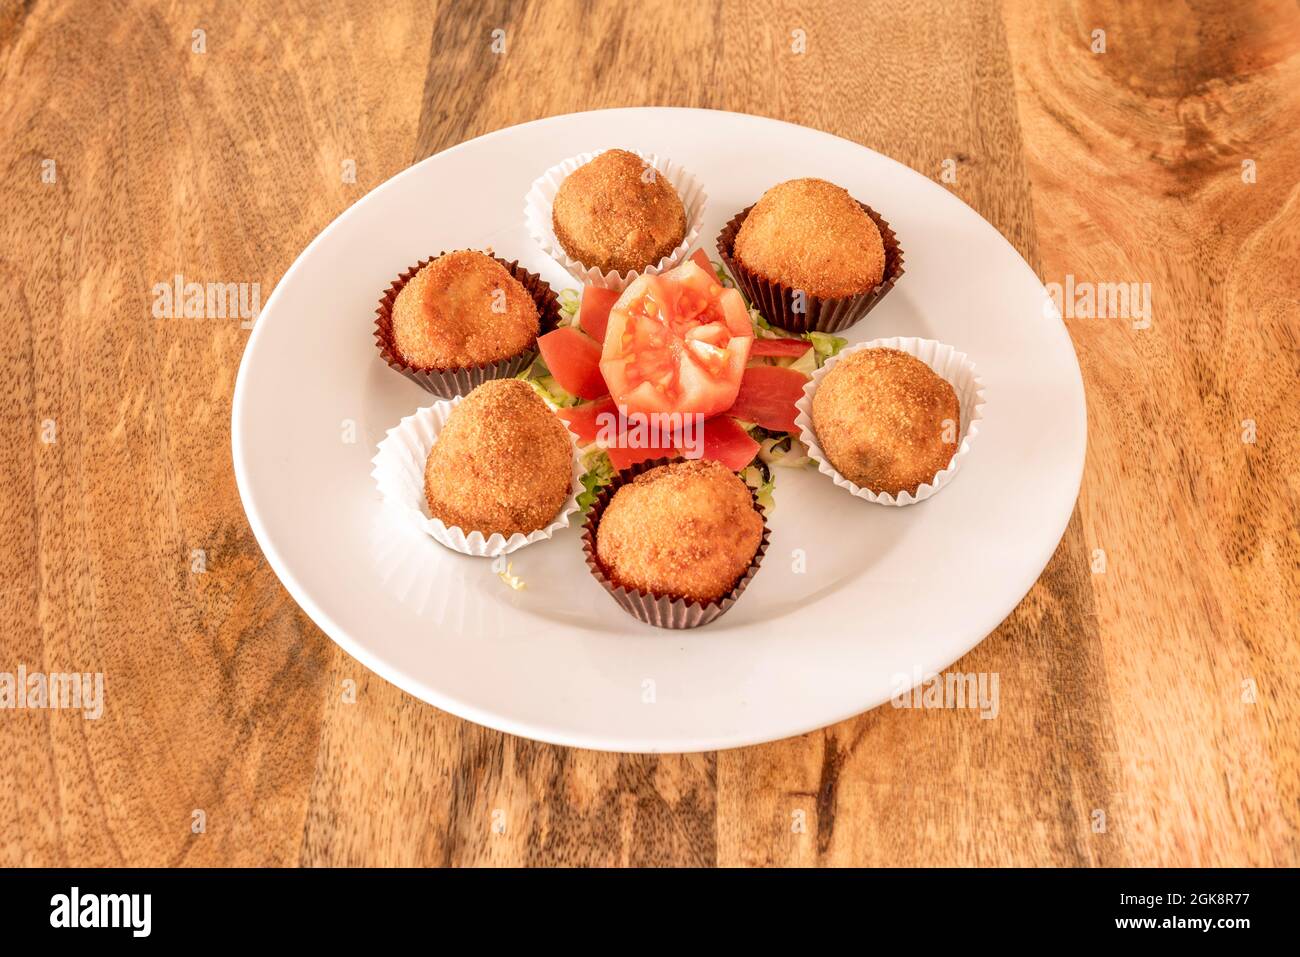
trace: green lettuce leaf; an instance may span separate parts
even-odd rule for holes
[[[756,494],[756,499],[761,507],[770,514],[775,509],[774,494],[775,479],[764,462],[759,461],[754,464],[748,466],[738,474]]]
[[[552,409],[571,407],[578,404],[581,400],[564,390],[550,373],[543,360],[539,356],[530,367],[516,377],[530,385]]]
[[[584,514],[594,503],[601,488],[613,480],[616,473],[606,451],[599,448],[592,448],[584,454],[581,463],[585,471],[581,479],[584,491],[576,499]]]
[[[827,359],[834,356],[847,345],[847,339],[823,332],[809,332],[805,336],[813,345],[813,350],[816,354],[816,365],[819,369]]]
[[[580,307],[581,294],[579,290],[571,288],[565,288],[560,291],[558,295],[560,310],[564,320],[561,325],[572,325]]]

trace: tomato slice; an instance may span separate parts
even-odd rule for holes
[[[788,339],[784,338],[772,339],[756,338],[751,349],[751,356],[790,357],[800,357],[812,346],[811,342],[805,339]]]
[[[754,459],[760,447],[734,419],[727,415],[720,415],[706,421],[703,430],[703,458],[718,461],[733,471],[741,471]]]
[[[606,414],[617,417],[618,412],[616,404],[609,397],[592,402],[587,402],[574,406],[557,410],[556,415],[564,421],[568,427],[579,439],[583,446],[595,442],[602,427],[608,421],[599,417]]]
[[[603,343],[607,326],[610,309],[619,297],[618,291],[588,285],[582,293],[579,315],[579,324],[582,330],[599,343]]]
[[[679,434],[675,431],[666,435],[663,431],[637,430],[635,423],[619,419],[619,408],[611,398],[605,398],[557,410],[556,414],[578,438],[581,446],[598,442],[606,450],[615,469],[623,469],[640,461],[661,457],[676,457],[678,453]],[[631,441],[637,441],[637,447],[630,447]],[[630,438],[630,433],[638,437],[634,440]]]
[[[709,416],[726,410],[734,402],[753,341],[753,328],[739,291],[723,288],[709,270],[690,260],[663,275],[641,275],[624,291],[611,310],[599,366],[614,400],[630,414],[665,412],[691,413]]]
[[[564,390],[581,398],[592,399],[603,397],[609,393],[600,369],[601,346],[593,339],[570,327],[562,327],[540,337],[538,343],[543,359],[554,378]]]
[[[613,466],[617,470],[621,470],[639,462],[662,457],[673,458],[677,457],[679,451],[674,447],[663,448],[654,446],[648,447],[628,448],[619,446],[608,448],[607,453]]]
[[[760,447],[736,420],[726,415],[719,415],[704,421],[700,445],[700,458],[718,461],[733,471],[741,471],[753,461]],[[639,462],[662,457],[675,458],[682,454],[680,443],[667,447],[659,445],[635,448],[613,447],[606,450],[615,469],[621,470]]]
[[[711,277],[716,278],[717,275],[713,265],[704,249],[701,248],[692,253],[689,259],[699,265],[704,272]]]
[[[728,414],[745,421],[754,423],[772,431],[795,432],[796,402],[800,400],[809,377],[796,370],[781,366],[757,365],[745,370],[735,403],[728,409]]]

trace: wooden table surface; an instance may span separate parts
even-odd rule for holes
[[[1300,536],[1297,531],[1300,338],[1300,10],[1294,2],[1133,4],[1116,2],[626,3],[88,3],[0,0],[0,274],[4,279],[0,471],[0,670],[104,672],[106,705],[99,721],[55,710],[0,710],[0,865],[463,864],[1251,865],[1300,863]],[[1068,318],[1088,393],[1089,447],[1081,498],[1055,558],[1014,614],[952,670],[1001,674],[1001,715],[882,708],[822,731],[767,746],[692,756],[625,756],[561,749],[493,732],[437,711],[370,674],[321,633],[280,586],[246,524],[233,477],[229,433],[233,382],[249,332],[233,320],[154,319],[152,287],[178,274],[200,281],[259,282],[265,296],[310,239],[365,192],[415,161],[484,132],[551,114],[637,104],[713,107],[777,117],[851,138],[942,182],[1001,231],[1046,282],[1150,282],[1151,320]]]

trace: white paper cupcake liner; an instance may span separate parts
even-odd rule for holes
[[[984,405],[984,386],[968,356],[938,341],[911,337],[896,337],[874,340],[846,348],[813,373],[796,405],[797,414],[795,422],[810,458],[816,461],[820,472],[829,476],[836,485],[869,502],[895,506],[911,505],[929,498],[950,482],[969,453],[972,442],[978,433]],[[915,493],[904,490],[896,496],[889,493],[875,493],[850,481],[832,466],[818,442],[812,423],[812,401],[820,382],[837,361],[852,353],[871,348],[889,348],[904,352],[922,361],[953,387],[960,404],[960,438],[958,447],[948,465],[929,481],[918,486]]]
[[[599,151],[581,153],[550,168],[534,181],[525,198],[524,216],[528,231],[544,252],[555,260],[579,282],[619,291],[623,290],[640,274],[657,274],[668,271],[681,263],[700,236],[707,200],[701,181],[672,160],[630,149],[649,164],[673,186],[683,204],[687,223],[686,237],[669,255],[642,270],[621,274],[615,271],[602,272],[594,267],[590,268],[565,252],[554,233],[552,214],[554,199],[562,183],[571,173],[603,152]]]
[[[402,419],[379,444],[371,473],[384,500],[396,506],[411,524],[452,550],[475,557],[497,557],[549,538],[557,531],[570,526],[570,518],[579,508],[577,497],[582,491],[582,469],[575,449],[571,490],[554,521],[548,525],[527,534],[516,532],[508,538],[497,532],[485,537],[481,531],[466,532],[457,526],[449,526],[430,515],[424,492],[424,475],[429,452],[452,411],[463,396],[437,402]]]

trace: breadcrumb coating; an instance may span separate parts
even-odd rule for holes
[[[952,386],[920,360],[896,349],[873,348],[846,355],[828,372],[812,398],[812,422],[817,439],[833,467],[853,482],[876,493],[912,492],[948,465],[960,445],[960,403]]]
[[[510,358],[532,347],[541,329],[537,305],[523,285],[492,257],[477,251],[463,250],[445,254],[419,270],[399,292],[392,309],[394,346],[400,358],[415,369],[465,368]]]
[[[752,562],[762,538],[763,524],[747,485],[723,465],[712,460],[679,461],[652,469],[619,488],[601,517],[596,532],[596,554],[610,580],[617,585],[663,595],[706,601],[717,600],[730,592]]]
[[[468,532],[478,530],[486,536],[498,532],[507,537],[516,532],[529,533],[552,523],[571,490],[574,449],[566,428],[529,385],[513,378],[487,381],[468,394],[452,412],[431,449],[425,468],[425,496],[431,515]]]
[[[686,237],[686,214],[681,200],[671,184],[636,154],[611,148],[577,169],[563,181],[553,202],[552,226],[562,248],[572,257],[603,272],[614,270],[622,273],[641,270],[670,254]]]
[[[818,178],[790,180],[770,188],[758,201],[742,223],[735,240],[734,255],[742,265],[770,281],[801,290],[819,298],[840,298],[868,291],[883,281],[886,254],[880,230],[845,189]]]

